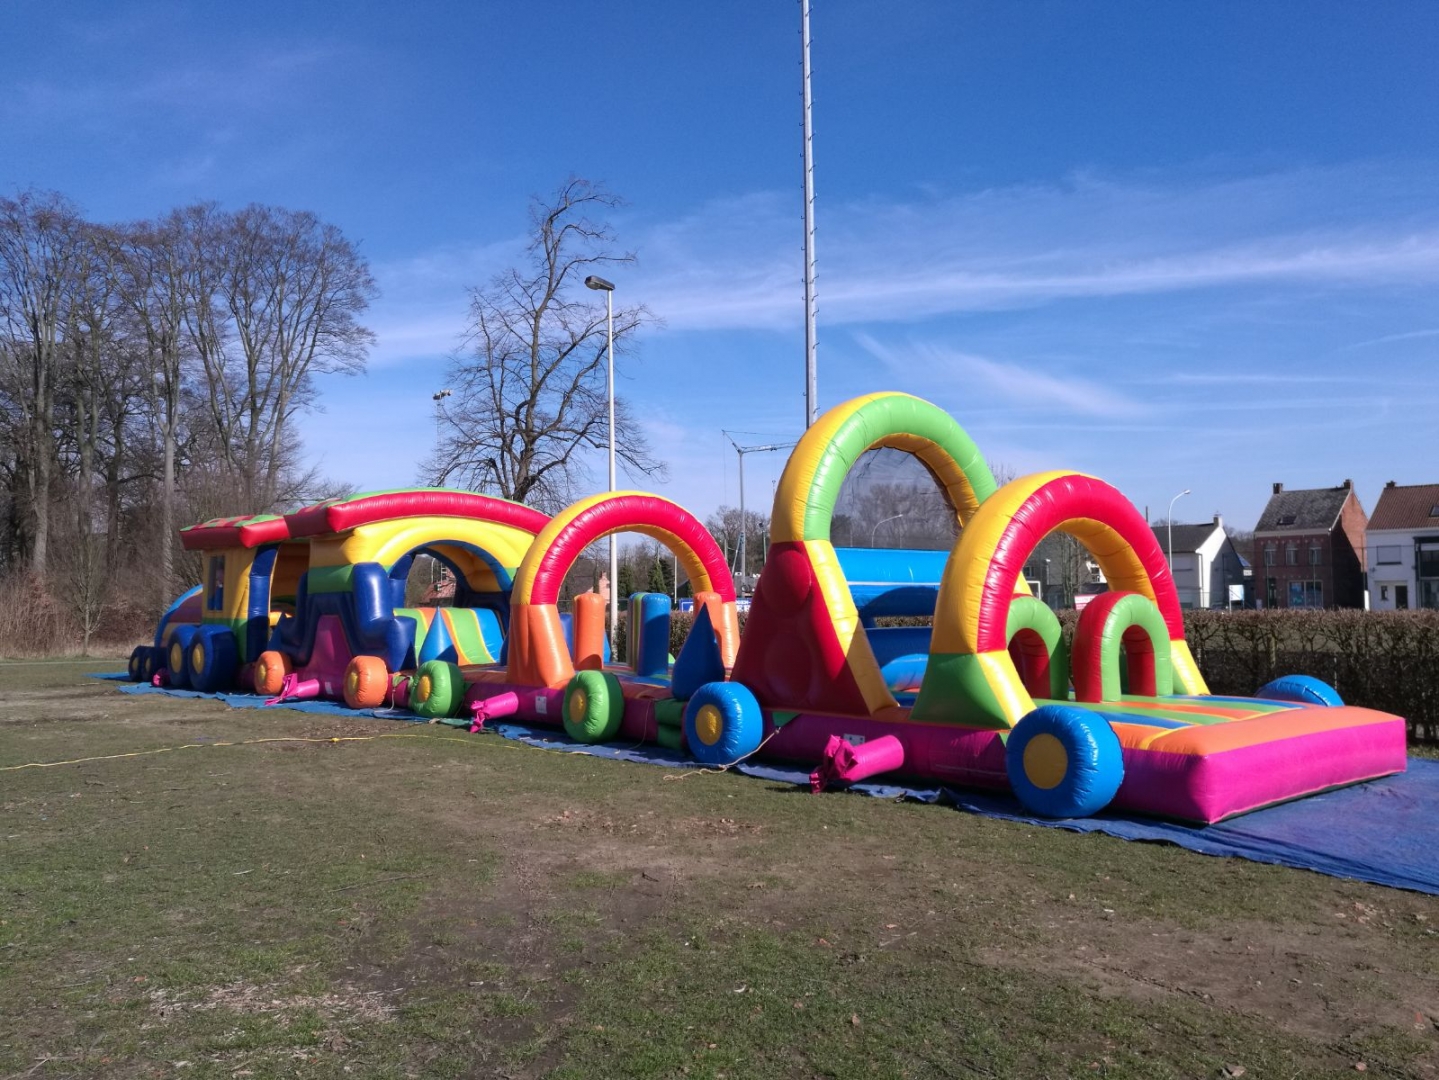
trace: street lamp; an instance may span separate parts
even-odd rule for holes
[[[744,585],[743,580],[747,574],[747,545],[746,541],[747,527],[744,476],[744,456],[749,453],[778,451],[792,447],[794,443],[753,446],[740,446],[730,434],[722,429],[722,434],[729,440],[736,450],[739,461],[739,487],[740,531],[737,555],[738,574],[740,578],[739,587],[742,593]]]
[[[903,512],[880,520],[872,529],[871,540],[871,548],[875,548],[875,540],[878,528],[887,522],[899,519],[905,517],[906,513]]]
[[[436,411],[436,438],[435,442],[436,464],[436,476],[438,481],[440,470],[439,460],[440,456],[442,409],[442,403],[444,399],[452,396],[452,390],[447,387],[431,395]]]
[[[615,286],[610,281],[591,274],[583,280],[588,289],[604,292],[606,296],[607,324],[606,350],[607,354],[608,440],[608,470],[609,490],[612,494],[616,489],[616,459],[613,342],[614,337],[612,296]],[[617,633],[618,609],[617,550],[615,535],[611,534],[609,540],[610,615],[609,624],[611,646],[613,648]]]
[[[1185,489],[1172,498],[1169,506],[1168,519],[1167,556],[1172,578],[1174,570],[1173,564],[1172,541],[1173,509],[1178,499],[1191,493],[1189,489]]]

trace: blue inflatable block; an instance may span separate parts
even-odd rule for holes
[[[663,677],[669,673],[669,643],[671,616],[671,600],[668,595],[659,593],[636,593],[631,596],[629,606],[629,628],[628,658],[636,675],[643,677]]]
[[[692,628],[674,664],[671,675],[671,692],[676,699],[685,700],[691,697],[706,683],[722,681],[726,676],[717,635],[712,625],[707,606],[701,606],[695,616]]]

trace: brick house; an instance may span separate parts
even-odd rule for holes
[[[1439,608],[1439,484],[1400,486],[1391,480],[1382,491],[1366,531],[1371,607],[1377,610],[1396,610],[1410,608]]]
[[[1365,607],[1365,530],[1369,520],[1353,489],[1352,481],[1346,479],[1339,487],[1288,491],[1282,483],[1274,483],[1272,495],[1254,530],[1252,561],[1256,602],[1270,608]]]

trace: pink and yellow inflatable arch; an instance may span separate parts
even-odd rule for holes
[[[508,679],[512,683],[558,689],[567,686],[575,671],[557,607],[562,582],[585,548],[616,532],[637,532],[657,540],[678,557],[696,594],[709,591],[719,595],[722,616],[716,629],[726,669],[733,664],[739,637],[733,581],[721,550],[703,524],[679,505],[656,495],[633,491],[597,495],[574,504],[549,521],[537,537],[516,572],[511,600],[511,635],[508,645]]]

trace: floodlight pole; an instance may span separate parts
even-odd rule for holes
[[[810,0],[801,0],[803,132],[803,189],[804,255],[806,411],[806,428],[812,427],[817,418],[817,356],[814,227],[814,207],[812,107],[810,49]]]

